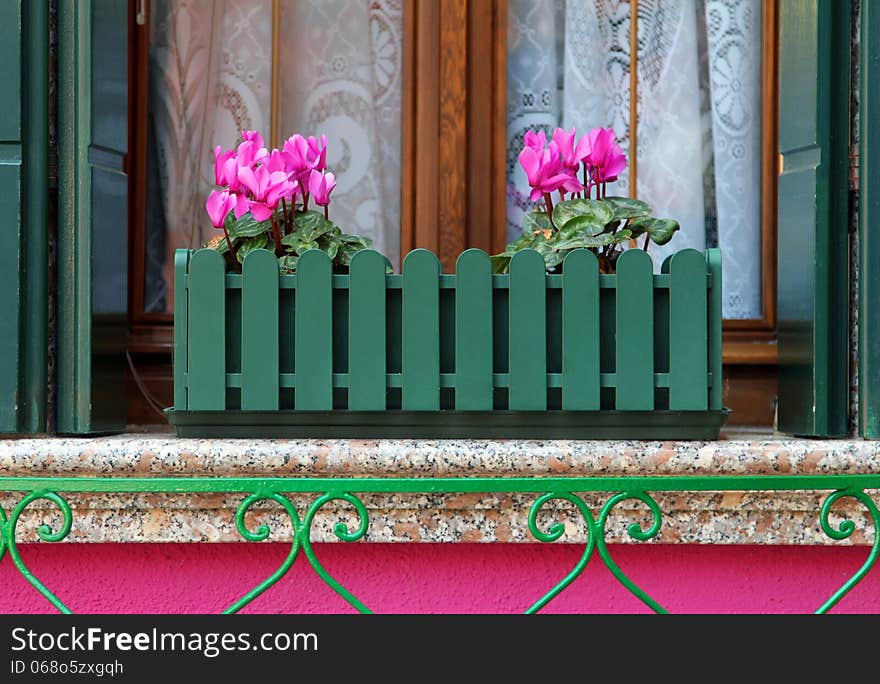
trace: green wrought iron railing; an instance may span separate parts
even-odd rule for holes
[[[234,602],[223,612],[236,613],[278,582],[302,555],[322,580],[360,613],[373,612],[328,572],[320,562],[313,547],[311,530],[317,512],[331,501],[350,505],[358,517],[354,530],[341,521],[333,525],[334,536],[346,543],[363,539],[369,528],[369,514],[359,495],[382,493],[515,493],[536,495],[528,514],[529,534],[539,542],[552,543],[562,538],[566,527],[558,520],[548,525],[538,515],[550,513],[547,504],[567,502],[581,519],[587,539],[581,558],[565,577],[534,602],[526,613],[537,613],[575,581],[597,554],[620,584],[656,613],[668,612],[618,567],[606,542],[608,519],[614,508],[626,500],[642,502],[650,515],[650,524],[629,523],[626,533],[635,541],[653,540],[661,530],[663,514],[653,494],[666,492],[747,491],[829,491],[819,510],[820,531],[831,540],[842,541],[854,535],[856,523],[845,517],[832,523],[832,507],[847,497],[865,508],[871,522],[872,542],[865,563],[818,608],[817,613],[827,613],[872,570],[880,553],[880,513],[872,494],[880,488],[880,474],[855,475],[757,476],[704,476],[521,478],[126,478],[0,477],[0,492],[20,492],[24,494],[8,516],[0,509],[0,562],[7,553],[20,574],[61,613],[72,612],[24,563],[18,549],[17,528],[25,508],[40,499],[55,505],[63,518],[57,529],[45,523],[36,529],[37,538],[45,542],[60,542],[68,536],[73,522],[73,509],[60,493],[219,493],[244,495],[234,515],[235,527],[243,539],[253,543],[269,539],[271,531],[266,524],[250,529],[244,518],[258,502],[275,502],[290,519],[293,532],[288,555],[273,573]],[[301,517],[287,494],[316,494]],[[598,511],[591,510],[581,495],[590,492],[609,493]]]

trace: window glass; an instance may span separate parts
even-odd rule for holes
[[[666,254],[687,247],[721,247],[724,261],[724,318],[747,319],[761,318],[761,49],[760,0],[638,0],[638,99],[636,195],[650,204],[656,215],[677,219],[683,227],[668,246],[652,249],[657,267]],[[597,126],[613,127],[624,152],[630,153],[630,0],[511,0],[509,5],[508,78],[507,232],[509,240],[520,234],[523,214],[531,209],[526,178],[517,160],[525,131],[576,127],[580,135]],[[608,194],[630,195],[632,180],[629,169],[608,190]]]

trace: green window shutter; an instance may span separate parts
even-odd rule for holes
[[[847,432],[847,369],[848,309],[847,188],[850,0],[781,0],[779,12],[779,146],[781,162],[778,190],[778,256],[779,430],[802,435],[839,436]]]
[[[0,84],[4,89],[5,103],[0,110],[0,184],[4,189],[0,196],[0,311],[3,322],[0,326],[0,433],[42,432],[46,430],[47,229],[48,43],[48,0],[0,0]]]
[[[880,109],[880,6],[877,2],[863,1],[861,5],[859,132],[859,183],[859,275],[859,428],[862,435],[869,438],[880,438],[880,224],[880,175],[877,171],[880,160],[880,133],[875,126]]]
[[[126,157],[128,142],[128,62],[129,3],[116,0],[60,0],[59,5],[59,129],[58,358],[58,432],[71,433],[120,431],[125,426],[125,338],[127,327],[127,229],[128,221]]]

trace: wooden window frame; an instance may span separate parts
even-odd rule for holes
[[[502,251],[506,243],[506,194],[507,60],[508,0],[406,0],[403,15],[403,53],[401,195],[401,255],[420,246],[436,252],[446,271],[454,270],[456,256],[467,247],[478,247],[490,253]],[[762,157],[761,318],[724,321],[724,360],[730,380],[748,376],[753,394],[759,386],[765,394],[775,395],[776,351],[776,277],[778,0],[762,2],[762,79],[761,83]],[[134,125],[132,129],[130,308],[130,352],[170,354],[173,344],[170,314],[143,313],[145,264],[145,220],[147,32],[142,25],[135,33],[132,73]]]

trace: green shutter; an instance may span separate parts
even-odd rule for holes
[[[847,433],[847,367],[848,309],[847,186],[850,4],[848,0],[782,0],[780,5],[779,144],[781,163],[778,190],[778,250],[779,430],[802,435],[831,436]]]
[[[877,117],[880,112],[880,7],[876,2],[862,1],[861,7],[859,130],[860,159],[859,182],[859,275],[859,428],[862,435],[871,438],[880,438],[880,223],[880,176],[877,172],[877,166],[880,161],[880,132],[876,128]]]
[[[58,246],[58,431],[68,433],[116,431],[125,427],[125,336],[127,328],[127,228],[128,222],[126,157],[128,138],[128,59],[129,3],[112,0],[60,0],[59,5],[59,207]]]
[[[0,199],[0,311],[3,321],[0,327],[0,433],[42,432],[46,430],[47,224],[48,49],[48,0],[0,0],[0,81],[5,97],[5,106],[0,109],[0,183],[4,189]]]

